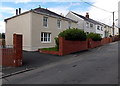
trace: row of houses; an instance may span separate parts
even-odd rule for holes
[[[12,17],[5,19],[6,27],[6,44],[9,45],[13,45],[12,42],[13,41],[12,37],[14,33],[18,34],[22,34],[23,36],[23,49],[29,51],[39,50],[37,49],[39,48],[55,47],[55,43],[54,39],[58,34],[66,29],[73,28],[78,28],[83,30],[87,33],[91,33],[91,32],[100,34],[103,37],[107,37],[113,34],[112,29],[110,26],[100,22],[94,20],[90,18],[89,17],[89,13],[85,13],[87,14],[84,16],[81,15],[71,11],[66,15],[66,17],[63,16],[51,11],[50,10],[39,7],[40,8],[32,9],[23,13],[21,13],[21,9],[19,9],[19,13],[18,15],[18,10],[16,11],[16,15]],[[117,36],[117,33],[116,34]]]

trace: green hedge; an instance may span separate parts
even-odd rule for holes
[[[82,30],[75,28],[71,28],[73,29],[68,29],[62,32],[58,35],[58,37],[62,37],[66,39],[64,40],[78,40],[85,41],[87,38],[86,33]]]
[[[91,33],[87,35],[87,38],[90,38],[94,41],[101,41],[102,39],[100,35],[101,34]]]

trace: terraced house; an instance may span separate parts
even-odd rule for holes
[[[23,36],[23,49],[29,51],[38,50],[36,49],[40,48],[54,47],[55,43],[54,38],[62,31],[71,27],[77,28],[77,21],[75,21],[71,19],[64,17],[51,11],[50,10],[39,7],[39,8],[29,10],[29,11],[22,13],[21,14],[21,9],[17,10],[16,11],[16,15],[12,17],[5,19],[6,25],[6,44],[8,45],[12,45],[12,37],[14,33],[18,34],[22,34]]]
[[[72,19],[76,21],[78,21],[78,28],[82,29],[86,32],[89,33],[93,32],[91,33],[97,33],[101,35],[103,37],[105,37],[104,26],[104,24],[94,20],[90,18],[89,19],[89,15],[90,14],[86,13],[86,16],[83,16],[71,11],[65,16],[68,18]]]

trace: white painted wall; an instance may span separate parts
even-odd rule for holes
[[[57,18],[48,16],[47,15],[48,19],[48,28],[43,27],[43,16],[44,16],[46,15],[38,14],[33,12],[29,12],[29,13],[24,14],[11,19],[7,20],[6,25],[6,41],[7,45],[13,45],[13,35],[14,33],[18,34],[22,34],[23,36],[23,49],[29,51],[39,50],[37,49],[39,48],[54,47],[55,45],[55,43],[54,38],[61,32],[66,29],[68,29],[68,27],[69,21],[62,19],[61,20],[61,29],[58,29],[57,24]],[[49,43],[41,43],[41,32],[50,32],[51,34],[51,42]],[[73,22],[71,22],[71,27],[77,28],[77,23]]]
[[[78,21],[77,26],[77,28],[82,29],[83,31],[84,27],[84,20],[75,15],[71,12],[69,12],[66,16],[66,17],[76,21]]]
[[[78,23],[77,25],[79,25],[77,27],[84,30],[86,32],[92,33],[90,32],[95,33],[102,34],[102,37],[104,37],[104,31],[98,30],[96,28],[97,25],[92,23],[93,25],[92,29],[90,26],[90,24],[91,22],[86,21],[83,19],[79,17],[71,12],[69,12],[66,16],[66,17],[79,22]],[[90,23],[89,24],[89,27],[86,26],[86,22]],[[101,25],[101,27],[102,27],[102,26]]]
[[[13,45],[13,35],[14,33],[18,34],[22,34],[23,36],[23,47],[26,51],[26,48],[28,51],[31,47],[31,24],[30,26],[31,22],[31,14],[30,13],[26,13],[26,14],[15,17],[11,19],[7,20],[6,25],[6,32],[5,33],[6,37],[5,35],[6,39],[5,37],[6,43],[8,45]]]
[[[57,26],[57,18],[48,16],[45,17],[48,17],[48,27],[47,28],[43,26],[43,18],[45,15],[38,14],[34,13],[32,13],[32,26],[31,24],[32,28],[32,44],[31,42],[32,46],[32,50],[40,48],[44,48],[53,47],[55,46],[55,42],[54,38],[58,36],[59,33],[66,29],[68,29],[68,27],[69,21],[68,21],[61,19],[61,26],[60,30]],[[51,33],[51,42],[49,43],[42,43],[41,40],[41,32],[47,32]],[[71,26],[72,27],[76,28],[77,27],[77,23],[73,23],[72,21]]]

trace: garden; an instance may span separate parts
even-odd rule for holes
[[[59,33],[58,37],[55,37],[56,46],[51,48],[47,48],[39,49],[40,52],[50,54],[59,55],[61,56],[76,52],[86,50],[93,48],[98,47],[104,44],[106,44],[112,42],[112,37],[106,38],[100,38],[102,37],[98,34],[94,33],[90,33],[88,34],[83,31],[83,30],[75,28],[70,28],[72,29],[68,29],[60,33]]]

